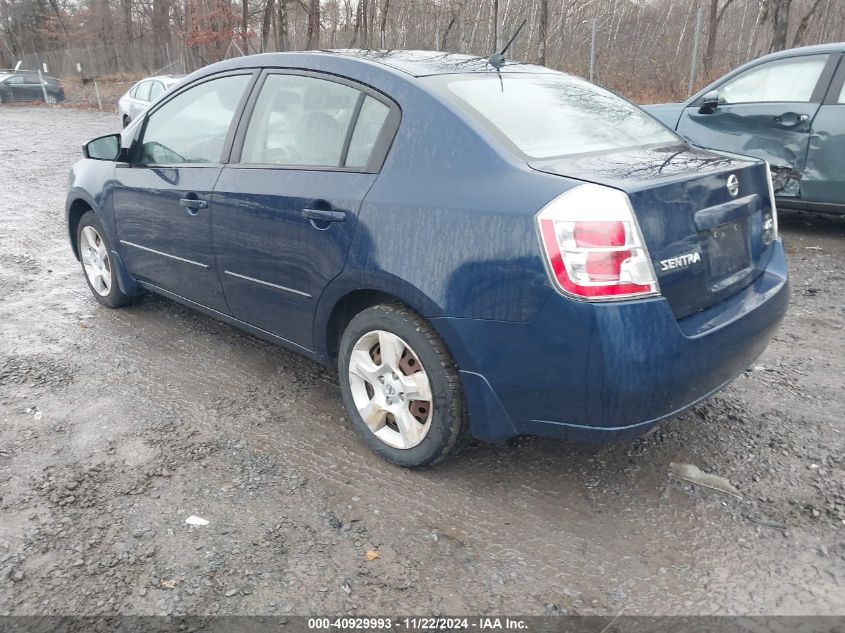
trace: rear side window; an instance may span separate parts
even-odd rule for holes
[[[164,86],[161,82],[157,81],[153,81],[150,89],[149,100],[154,101],[160,97],[165,91]]]
[[[374,98],[367,96],[362,105],[349,146],[345,165],[349,167],[365,167],[367,164],[390,111],[389,107]]]
[[[845,104],[845,84],[843,84],[843,86],[841,90],[838,98],[837,103],[841,104]]]
[[[434,81],[445,81],[447,90],[473,115],[503,135],[521,152],[531,158],[553,158],[591,152],[603,152],[647,145],[679,143],[679,137],[634,105],[610,92],[581,79],[563,74],[484,74],[480,76],[461,76],[457,78],[433,78]]]
[[[144,101],[149,101],[150,91],[152,82],[148,81],[145,81],[138,85],[136,91],[135,98]]]
[[[243,94],[251,79],[251,75],[237,75],[207,81],[185,91],[168,101],[149,116],[143,134],[141,146],[141,163],[146,164],[213,163],[219,162],[229,128]]]
[[[751,69],[728,81],[719,88],[720,101],[729,104],[771,102],[809,102],[828,59],[828,55],[810,55],[796,58],[772,61]]]
[[[241,163],[292,166],[338,167],[343,163],[343,152],[348,131],[361,92],[348,86],[315,77],[274,74],[267,76],[255,105],[247,130],[241,155]]]

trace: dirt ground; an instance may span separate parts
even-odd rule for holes
[[[0,614],[475,614],[845,614],[845,307],[845,220],[784,213],[780,219],[793,277],[790,313],[768,350],[749,371],[718,396],[635,442],[599,447],[525,438],[501,446],[473,445],[458,458],[434,470],[411,472],[387,465],[367,451],[344,419],[335,373],[167,300],[150,296],[137,306],[120,310],[103,309],[91,297],[66,241],[63,213],[68,171],[86,139],[119,129],[117,115],[41,107],[3,107],[0,115]],[[729,479],[742,493],[741,499],[686,483],[669,474],[670,462],[686,462]],[[185,524],[192,514],[209,521],[205,527]]]

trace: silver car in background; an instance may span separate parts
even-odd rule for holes
[[[164,75],[145,78],[133,85],[131,89],[118,100],[118,111],[124,128],[153,102],[175,85],[180,82],[184,75]]]

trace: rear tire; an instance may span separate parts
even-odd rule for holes
[[[77,229],[77,245],[84,276],[94,298],[103,305],[110,308],[118,308],[137,302],[140,297],[128,295],[121,290],[117,277],[117,271],[108,239],[98,218],[93,211],[88,211],[81,216]]]
[[[338,362],[340,387],[345,408],[356,430],[370,449],[389,462],[407,468],[420,468],[441,462],[458,452],[468,434],[464,411],[463,394],[457,368],[444,343],[422,317],[400,304],[380,304],[360,312],[348,324],[341,338]]]
[[[57,102],[57,98],[55,95],[47,94],[45,98],[44,99],[45,104],[50,105],[56,105],[58,101]]]
[[[123,127],[124,129],[128,126],[131,121],[131,119],[126,115],[124,115],[122,121]]]

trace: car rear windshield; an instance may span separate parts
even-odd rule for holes
[[[530,158],[541,159],[596,152],[607,152],[640,146],[679,143],[679,137],[634,105],[612,93],[584,80],[564,74],[484,74],[479,76],[455,75],[435,77],[431,80],[442,84],[472,114],[503,135],[521,152]]]

